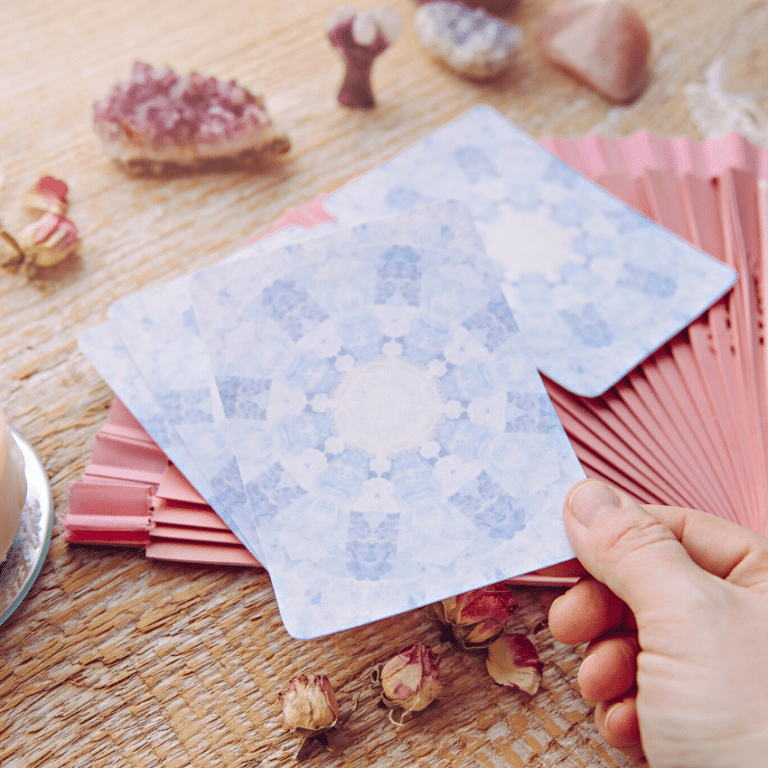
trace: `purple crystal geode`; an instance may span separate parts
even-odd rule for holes
[[[142,62],[135,62],[128,80],[117,83],[108,94],[94,104],[94,128],[108,155],[129,171],[159,173],[170,168],[197,169],[208,167],[234,167],[256,163],[265,156],[285,154],[291,148],[288,137],[276,129],[261,97],[253,94],[233,81],[226,82],[194,72],[185,78],[167,67],[157,68]]]
[[[513,65],[521,40],[521,29],[491,15],[481,8],[473,9],[460,2],[439,1],[422,4],[415,14],[415,25],[423,45],[433,56],[458,73],[473,79],[483,81],[499,76]]]

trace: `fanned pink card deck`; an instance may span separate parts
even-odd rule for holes
[[[75,544],[105,545],[143,548],[149,558],[161,560],[259,567],[259,563],[152,439],[121,401],[115,397],[108,419],[98,433],[91,459],[81,480],[71,483],[69,490],[69,510],[64,519],[66,541]]]
[[[765,153],[734,134],[726,139],[698,144],[641,134],[630,140],[607,140],[594,137],[578,140],[548,140],[547,147],[645,214],[735,269],[740,277],[734,289],[602,396],[591,399],[574,396],[551,382],[545,383],[586,472],[626,490],[643,501],[699,508],[767,534],[766,503],[768,499],[768,397],[763,315],[768,234],[768,193],[765,180]]]

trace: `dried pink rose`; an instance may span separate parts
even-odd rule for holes
[[[487,670],[497,684],[521,689],[532,695],[538,691],[542,675],[543,665],[534,646],[528,638],[520,634],[503,634],[489,646],[486,662]]]
[[[25,255],[16,239],[0,224],[0,240],[7,248],[0,246],[0,256],[3,260],[0,263],[0,267],[10,272],[15,273],[25,261]]]
[[[358,13],[355,8],[343,6],[336,9],[329,17],[326,23],[326,31],[332,45],[336,48],[346,65],[345,76],[337,98],[340,103],[353,108],[374,107],[375,101],[371,84],[371,71],[374,60],[399,38],[401,31],[400,20],[391,9],[381,7]]]
[[[317,735],[334,727],[339,719],[339,709],[330,683],[326,675],[301,675],[289,680],[289,693],[280,695],[283,718],[286,726],[293,731],[298,731],[306,735]]]
[[[444,623],[450,625],[457,642],[466,649],[486,647],[502,633],[506,623],[518,605],[506,583],[501,582],[449,598],[433,606],[438,618]]]
[[[392,709],[401,708],[408,713],[422,711],[434,700],[444,687],[439,678],[440,658],[429,646],[422,644],[414,644],[404,649],[381,668],[379,675],[379,680],[382,687],[382,700],[386,706]]]
[[[4,256],[0,266],[14,273],[23,265],[30,271],[36,267],[49,267],[59,263],[72,253],[78,246],[78,230],[74,223],[63,215],[68,207],[67,195],[69,190],[66,182],[51,176],[42,176],[35,185],[22,196],[21,201],[24,206],[35,213],[42,212],[42,217],[28,226],[17,236],[10,233],[0,225],[0,240],[9,247],[12,254],[9,258]]]
[[[94,104],[94,128],[108,155],[129,171],[159,173],[169,168],[194,169],[255,163],[266,155],[283,154],[290,149],[290,139],[275,128],[262,97],[250,92],[233,81],[226,82],[194,72],[185,78],[169,68],[156,68],[146,63],[136,62],[128,79],[115,85],[109,94]]]
[[[22,201],[25,206],[33,211],[48,212],[62,215],[66,212],[68,205],[67,197],[68,187],[65,182],[50,176],[44,176],[23,196]]]
[[[78,245],[78,232],[74,223],[65,216],[48,211],[38,221],[25,228],[18,239],[18,243],[28,263],[33,266],[42,267],[49,267],[57,264],[74,252]]]

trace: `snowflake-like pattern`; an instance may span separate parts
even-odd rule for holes
[[[357,366],[347,373],[328,405],[334,417],[337,434],[345,443],[377,458],[388,458],[407,451],[415,451],[428,441],[443,416],[444,407],[433,377],[428,371],[409,364],[401,359],[384,358]]]
[[[191,281],[201,331],[207,339],[234,447],[285,624],[297,636],[308,637],[380,618],[568,556],[563,532],[535,548],[528,543],[547,519],[558,527],[562,494],[582,473],[521,338],[515,318],[502,293],[496,269],[485,256],[465,205],[447,202],[292,247],[291,254],[304,253],[304,263],[255,293],[251,287],[260,267],[256,260],[222,265]],[[481,168],[478,157],[467,153],[466,167]]]
[[[538,145],[533,139],[488,107],[478,107],[331,195],[325,203],[342,225],[381,217],[406,208],[446,199],[463,200],[469,207],[488,255],[503,267],[502,289],[538,368],[568,390],[591,398],[601,394],[720,297],[735,282],[735,273],[623,203]]]

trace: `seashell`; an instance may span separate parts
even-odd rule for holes
[[[476,80],[486,80],[496,77],[511,68],[520,45],[522,33],[520,29],[492,16],[482,8],[472,9],[461,3],[437,1],[422,5],[415,13],[415,24],[424,47],[435,57],[460,74]]]

